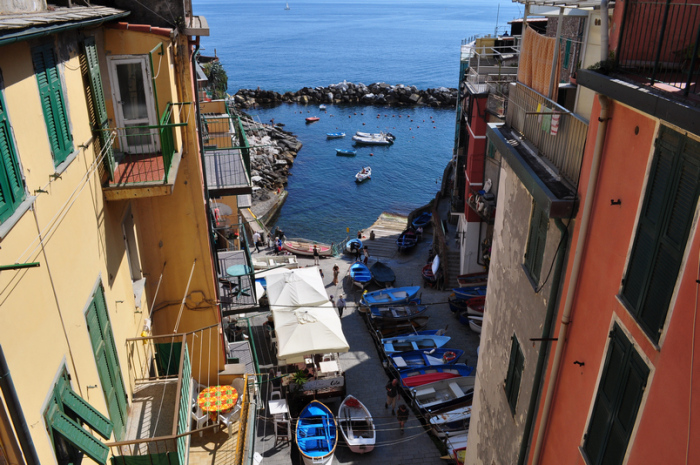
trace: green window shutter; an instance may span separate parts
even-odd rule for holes
[[[70,131],[63,92],[55,54],[52,45],[47,45],[33,48],[32,56],[46,125],[54,159],[55,167],[63,162],[73,150],[72,136]]]
[[[649,370],[620,329],[616,326],[613,331],[604,367],[584,445],[584,449],[591,464],[622,464],[629,440],[637,415],[648,376]]]
[[[534,281],[539,282],[540,275],[546,242],[546,238],[548,223],[548,217],[534,201],[533,208],[525,257],[525,265]]]
[[[0,92],[0,223],[13,214],[17,207],[25,199],[25,193],[23,181],[20,173],[19,166],[13,141],[5,104],[2,94]]]
[[[84,40],[83,45],[85,63],[85,67],[84,71],[89,82],[88,89],[88,97],[90,109],[90,117],[93,128],[97,136],[99,142],[98,153],[104,152],[104,166],[109,176],[109,180],[113,180],[115,166],[115,162],[112,147],[106,147],[108,138],[107,132],[108,126],[108,118],[103,90],[97,50],[94,37],[89,37]]]
[[[83,428],[77,423],[56,408],[52,413],[50,419],[51,427],[62,436],[71,444],[96,462],[102,464],[106,463],[109,452],[108,447]]]
[[[700,191],[700,144],[663,127],[656,144],[656,151],[636,236],[622,292],[623,297],[642,327],[653,340],[658,341],[664,323],[679,271]]]
[[[112,422],[93,407],[69,387],[71,386],[67,386],[62,390],[61,397],[64,406],[69,408],[100,435],[106,439],[110,439],[113,428]]]
[[[524,369],[524,357],[517,337],[513,334],[509,365],[506,379],[505,388],[507,399],[512,412],[514,415],[516,409],[523,369]]]

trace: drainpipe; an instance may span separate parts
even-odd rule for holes
[[[608,22],[608,15],[609,9],[608,4],[608,0],[601,0],[601,5],[600,9],[601,13],[601,61],[605,61],[608,59],[609,39],[608,33],[609,27]]]
[[[553,277],[542,334],[542,344],[547,344],[552,336],[554,325],[554,318],[559,301],[561,286],[564,275],[563,269],[568,249],[568,230],[560,218],[556,218],[555,223],[560,232],[563,244],[559,249],[557,253]],[[538,358],[527,414],[525,426],[518,459],[518,465],[524,465],[527,459],[529,447],[533,429],[532,429],[538,404],[537,402],[540,397],[543,377],[542,373],[547,361],[547,355],[549,351],[541,346]]]
[[[532,464],[538,465],[545,431],[548,421],[554,390],[556,384],[561,363],[562,354],[565,346],[568,327],[570,320],[574,298],[581,266],[582,253],[585,245],[595,192],[606,133],[608,117],[609,101],[606,96],[598,94],[598,99],[601,105],[598,128],[584,206],[581,218],[581,224],[575,248],[575,252],[570,281],[560,323],[550,379],[545,396],[543,410],[534,448]]]
[[[0,345],[0,387],[8,410],[26,462],[29,465],[40,465],[40,461],[38,457],[20,404],[2,348]]]

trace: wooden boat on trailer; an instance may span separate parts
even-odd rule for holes
[[[315,244],[317,246],[320,256],[332,256],[332,248],[330,245],[318,243],[302,239],[292,239],[290,240],[284,240],[282,248],[297,255],[313,256],[313,250]]]
[[[348,395],[342,402],[338,411],[337,422],[342,435],[351,451],[357,453],[366,453],[373,450],[376,442],[376,431],[372,416],[367,408],[357,399],[353,395]]]
[[[305,465],[326,465],[332,463],[335,450],[337,446],[338,438],[336,420],[329,408],[325,405],[317,400],[313,400],[300,412],[297,422],[295,434],[297,445],[302,455]]]

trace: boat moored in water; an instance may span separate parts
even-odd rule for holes
[[[305,119],[306,123],[311,123],[319,121],[320,119],[321,118],[315,116],[313,117],[308,117]]]
[[[395,137],[390,133],[368,133],[358,132],[352,138],[354,142],[358,145],[390,145],[394,143]]]
[[[341,156],[356,156],[357,152],[356,150],[344,149],[336,149],[336,155]]]
[[[372,172],[371,167],[367,166],[367,167],[362,168],[362,170],[355,175],[355,179],[357,183],[360,183],[367,179],[371,179],[371,174]]]
[[[342,132],[337,132],[333,133],[326,133],[327,139],[331,139],[342,138],[346,136],[346,133]]]

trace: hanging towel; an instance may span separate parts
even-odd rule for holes
[[[561,115],[557,113],[557,114],[553,115],[551,119],[550,134],[550,135],[555,136],[557,135],[559,128],[559,124]]]
[[[547,115],[542,115],[542,126],[541,126],[543,131],[546,132],[550,131],[551,126],[552,116],[551,114],[545,114]]]
[[[536,111],[537,115],[537,120],[538,124],[541,124],[542,122],[542,117],[543,115],[541,114],[542,110],[542,104],[540,103],[538,103]]]

